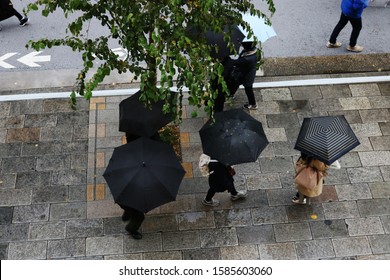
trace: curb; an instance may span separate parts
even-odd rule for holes
[[[345,55],[323,56],[296,57],[280,58],[265,58],[263,68],[265,77],[270,76],[282,76],[305,75],[334,74],[341,74],[365,72],[382,72],[390,70],[390,53],[385,53],[381,54],[353,54]]]

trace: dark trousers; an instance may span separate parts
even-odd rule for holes
[[[245,87],[245,92],[247,96],[248,102],[251,105],[256,105],[255,94],[254,96],[253,86],[251,85],[252,86]],[[239,88],[239,84],[231,84],[229,87],[229,89],[231,96],[235,96],[234,95]]]
[[[13,8],[11,9],[14,11],[12,11],[15,16],[20,20],[18,21],[22,20],[23,16]]]
[[[362,20],[363,19],[359,18],[358,19],[349,17],[341,13],[341,16],[339,21],[335,27],[330,37],[329,43],[335,44],[338,36],[342,29],[346,26],[348,22],[350,22],[352,26],[352,30],[349,44],[352,48],[356,45],[358,37],[362,28]]]
[[[143,221],[144,221],[145,217],[144,213],[132,208],[120,205],[119,205],[124,211],[124,215],[131,217],[130,218],[130,219],[127,226],[126,225],[126,230],[130,232],[134,232],[138,231],[141,226]]]
[[[205,200],[207,201],[211,201],[216,192],[213,188],[209,188],[209,189],[206,196]],[[238,192],[237,191],[234,186],[235,185],[230,185],[232,186],[228,187],[228,193],[229,191],[231,195],[237,195]]]

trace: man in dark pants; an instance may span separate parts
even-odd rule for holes
[[[224,108],[224,104],[226,99],[226,94],[223,92],[222,85],[218,84],[218,79],[216,78],[211,82],[212,88],[214,91],[218,91],[218,94],[214,104],[214,112],[222,112]],[[226,56],[221,62],[224,68],[223,74],[222,74],[225,81],[228,85],[228,82],[229,76],[232,70],[234,62],[229,56]]]
[[[352,31],[349,44],[346,49],[352,52],[361,52],[364,47],[357,45],[357,40],[359,35],[362,28],[362,18],[361,18],[363,11],[368,5],[368,0],[342,0],[341,7],[342,13],[339,21],[335,27],[326,46],[329,48],[337,48],[343,45],[339,42],[337,42],[337,38],[342,29],[350,22],[352,26]]]
[[[233,60],[233,65],[238,68],[238,70],[241,74],[240,80],[236,81],[232,79],[229,79],[228,84],[229,91],[232,98],[236,92],[241,84],[244,86],[246,95],[247,95],[248,103],[243,106],[245,109],[254,110],[258,109],[255,98],[253,88],[253,84],[255,80],[257,67],[257,63],[260,58],[259,58],[257,53],[257,49],[253,42],[243,42],[241,43],[244,49],[240,54],[238,59]]]
[[[141,226],[145,218],[145,214],[144,213],[133,208],[118,204],[124,211],[122,218],[123,221],[129,221],[125,228],[128,233],[135,239],[142,239],[142,234],[138,231]]]
[[[15,10],[11,1],[7,0],[0,0],[0,21],[8,18],[12,16],[16,16],[19,20],[20,23],[18,24],[21,26],[25,26],[27,23],[29,19],[27,17],[23,17],[19,12]]]

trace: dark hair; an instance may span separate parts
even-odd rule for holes
[[[241,43],[244,49],[247,50],[252,50],[255,46],[254,42],[250,41],[248,42],[243,42]]]

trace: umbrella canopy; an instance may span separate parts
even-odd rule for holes
[[[234,53],[228,45],[228,41],[225,40],[223,33],[217,33],[210,31],[205,33],[207,44],[208,44],[214,47],[210,55],[215,58],[220,59],[220,60]],[[237,25],[224,26],[224,31],[230,34],[233,45],[237,54],[239,51],[241,42],[245,36],[240,30]]]
[[[242,14],[243,20],[247,22],[251,27],[255,36],[262,42],[264,42],[270,38],[275,36],[277,35],[275,31],[272,26],[266,24],[264,18],[250,15],[251,14]],[[249,37],[247,37],[249,32],[250,31],[246,30],[241,26],[239,26],[239,28],[246,38],[242,40],[244,41],[242,42],[249,41],[254,41],[254,40],[253,36]]]
[[[327,116],[308,118],[304,118],[301,128],[294,148],[308,155],[311,155],[324,163],[329,165],[354,148],[360,144],[360,143],[343,115],[338,116]]]
[[[133,135],[150,137],[161,128],[171,122],[173,117],[172,114],[164,114],[163,111],[164,100],[160,100],[156,103],[152,103],[150,108],[144,105],[138,98],[142,95],[140,90],[133,95],[127,98],[120,102],[119,107],[119,131],[126,132]]]
[[[221,162],[227,165],[231,165],[248,162],[252,162],[256,161],[258,157],[268,144],[268,142],[261,123],[252,117],[241,109],[227,110],[229,111],[217,112],[215,115],[215,123],[210,119],[199,131],[200,136],[204,153]]]
[[[142,137],[127,144],[115,148],[113,154],[103,175],[112,193],[114,199],[116,203],[133,208],[145,213],[161,205],[175,200],[181,182],[185,173],[172,147],[166,144],[149,139],[149,138]]]

